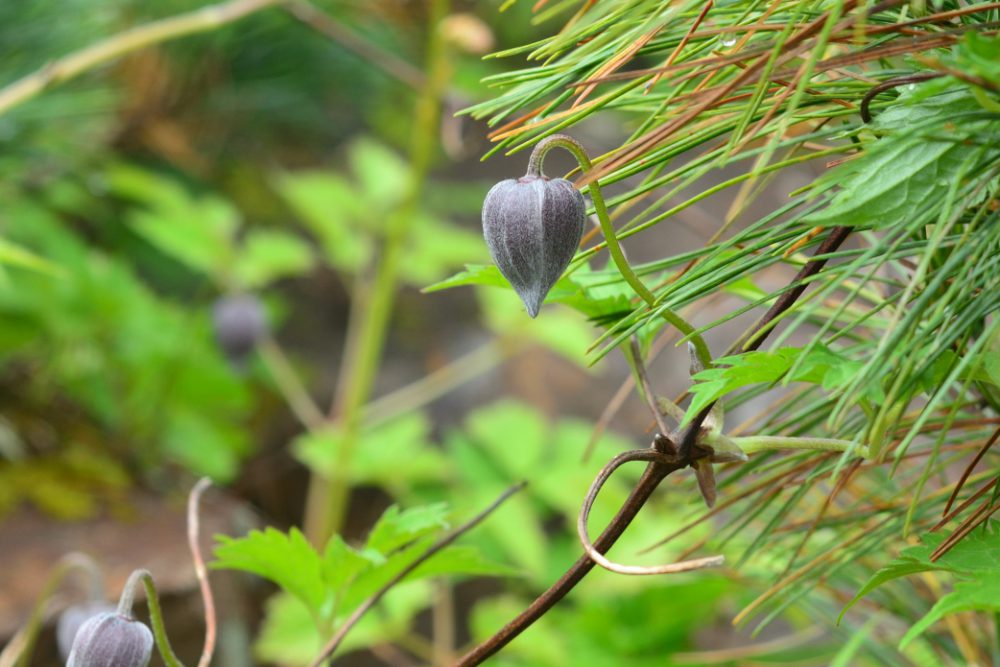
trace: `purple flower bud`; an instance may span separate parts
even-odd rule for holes
[[[258,342],[263,338],[267,331],[267,325],[262,305],[257,298],[251,295],[233,295],[220,298],[213,307],[213,324],[216,339],[228,360],[236,366],[242,366]]]
[[[495,264],[519,295],[531,317],[535,317],[548,292],[560,277],[575,254],[582,236],[586,220],[585,203],[582,195],[568,180],[529,175],[519,179],[507,179],[495,185],[485,197],[482,214],[484,236]]]
[[[105,601],[88,601],[79,604],[75,604],[65,609],[59,617],[56,628],[56,638],[60,655],[63,661],[67,660],[72,648],[74,639],[81,626],[89,619],[100,614],[114,612],[117,607]]]
[[[66,667],[146,667],[150,661],[153,644],[153,637],[149,628],[143,623],[126,617],[115,612],[100,614],[91,618],[82,625],[76,635]]]

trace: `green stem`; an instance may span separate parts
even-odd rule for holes
[[[632,269],[625,256],[614,230],[598,180],[592,177],[588,186],[590,195],[611,257],[623,278],[650,308],[659,308],[664,319],[691,340],[695,347],[697,355],[702,364],[707,368],[712,367],[712,358],[708,346],[693,326],[673,310],[657,303],[656,297],[644,284]],[[585,150],[580,143],[568,135],[556,134],[545,138],[536,145],[529,159],[528,175],[543,176],[542,165],[546,154],[555,147],[563,148],[572,154],[585,174],[592,173],[592,164]]]
[[[258,344],[258,351],[263,362],[273,379],[279,391],[300,423],[310,430],[316,430],[322,427],[325,422],[325,416],[310,395],[282,349],[274,338],[269,336]]]
[[[764,451],[781,450],[805,450],[812,451],[845,452],[849,451],[864,458],[868,458],[869,452],[867,446],[850,441],[838,439],[773,436],[746,436],[744,437],[728,437],[731,441],[747,454]]]
[[[438,25],[448,12],[449,0],[433,0],[428,27],[428,76],[417,100],[410,158],[411,169],[407,196],[388,221],[380,261],[362,303],[353,303],[360,318],[357,327],[352,323],[337,393],[331,415],[338,418],[342,430],[336,454],[335,474],[326,478],[314,473],[308,493],[305,522],[306,534],[315,545],[324,545],[332,535],[341,529],[346,512],[350,489],[350,468],[358,444],[364,408],[370,397],[372,386],[379,367],[388,324],[395,300],[399,271],[406,252],[411,222],[417,211],[429,168],[436,136],[441,98],[448,80],[450,66]]]
[[[144,569],[136,569],[130,576],[123,590],[118,607],[118,614],[131,620],[133,619],[132,610],[135,588],[140,580],[145,588],[153,635],[160,654],[166,667],[184,667],[182,663],[174,653],[170,644],[163,621],[160,603],[155,583],[150,572]]]

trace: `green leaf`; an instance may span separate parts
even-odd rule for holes
[[[429,293],[466,285],[482,285],[494,287],[504,287],[512,290],[508,282],[494,265],[466,264],[465,270],[449,278],[423,288],[422,292]]]
[[[340,535],[333,535],[328,543],[323,556],[323,570],[326,583],[334,592],[340,592],[344,589],[359,575],[372,567],[378,559],[374,559],[370,556],[359,552],[346,544]]]
[[[305,171],[282,175],[277,180],[277,189],[298,216],[300,220],[315,236],[323,249],[326,261],[333,267],[349,271],[356,271],[369,263],[373,255],[374,245],[371,233],[362,224],[366,217],[365,203],[358,196],[355,186],[336,173],[323,171]]]
[[[1000,86],[1000,37],[981,34],[971,29],[964,35],[962,41],[954,48],[954,56],[960,71],[982,78]]]
[[[275,583],[301,601],[314,616],[318,617],[329,589],[328,582],[324,580],[324,562],[299,530],[293,527],[287,534],[270,527],[262,531],[252,530],[245,537],[236,539],[218,535],[215,553],[217,559],[211,566],[218,569],[233,569],[254,573]]]
[[[466,230],[424,213],[419,213],[413,216],[406,257],[400,268],[402,278],[412,285],[423,286],[440,279],[469,259],[487,254],[481,233]]]
[[[801,348],[782,348],[774,351],[757,351],[717,359],[713,368],[706,369],[693,376],[694,383],[689,390],[692,395],[692,399],[681,425],[685,425],[707,406],[733,390],[758,383],[774,383],[781,379],[801,352]]]
[[[909,629],[899,643],[899,649],[903,650],[911,642],[936,622],[946,615],[966,611],[981,611],[1000,612],[1000,570],[996,570],[993,575],[971,582],[960,582],[956,584],[954,590],[938,600],[929,612]]]
[[[397,506],[392,506],[385,511],[372,529],[366,541],[366,548],[384,554],[388,554],[421,537],[440,529],[447,528],[448,524],[446,518],[448,512],[446,503],[436,503],[434,504],[402,510]]]
[[[240,218],[238,211],[228,201],[212,196],[195,197],[174,181],[151,172],[126,165],[120,165],[111,169],[107,174],[109,187],[120,195],[139,200],[145,204],[145,208],[130,211],[127,218],[132,229],[160,251],[194,270],[217,278],[229,264],[233,254],[234,237]]]
[[[397,154],[385,146],[371,139],[363,138],[354,142],[349,149],[349,159],[352,170],[360,183],[364,198],[370,208],[386,211],[395,209],[406,193],[410,179],[410,169],[408,164]]]
[[[948,571],[965,580],[956,584],[953,592],[939,599],[929,613],[909,630],[900,643],[900,650],[947,613],[972,609],[1000,610],[1000,523],[991,520],[987,526],[976,529],[933,562],[929,558],[947,537],[941,533],[928,533],[922,536],[920,545],[904,549],[897,558],[874,574],[843,609],[840,618],[859,600],[884,583],[904,576],[929,571]]]
[[[262,626],[254,643],[254,652],[256,659],[262,662],[287,665],[304,666],[310,664],[321,648],[324,640],[309,610],[298,598],[279,592],[267,601]]]
[[[562,303],[576,310],[597,323],[606,324],[616,321],[632,311],[631,300],[635,295],[631,287],[624,282],[617,271],[593,271],[585,265],[559,280],[549,292],[545,301]]]
[[[827,182],[837,182],[839,190],[827,207],[805,219],[810,224],[821,226],[851,225],[865,228],[882,229],[911,221],[927,210],[936,210],[933,204],[942,201],[968,154],[967,148],[955,141],[935,141],[918,133],[908,133],[888,137],[876,142],[859,157],[841,165],[826,176]]]
[[[443,480],[449,473],[452,464],[431,441],[432,424],[424,412],[412,411],[378,425],[364,427],[360,433],[356,453],[351,462],[351,478],[358,483],[377,484],[391,491],[401,493],[415,483]],[[342,436],[338,429],[331,427],[321,430],[307,432],[296,438],[292,445],[294,455],[314,472],[330,476],[338,464],[337,457]],[[398,465],[401,460],[407,461],[405,466]]]
[[[478,290],[477,294],[486,323],[492,331],[511,339],[534,340],[576,364],[583,365],[587,363],[585,353],[592,340],[593,326],[581,315],[566,308],[547,306],[540,315],[533,319],[526,314],[524,305],[512,289],[502,290]]]
[[[466,432],[475,443],[489,453],[500,466],[507,478],[514,480],[522,478],[534,471],[537,463],[543,455],[546,442],[547,426],[536,410],[520,403],[501,401],[476,411],[466,420]]]
[[[449,546],[416,567],[407,579],[414,579],[446,575],[485,576],[509,576],[519,574],[518,570],[509,566],[499,563],[485,557],[478,548],[467,546]]]
[[[248,233],[239,252],[233,271],[239,286],[249,289],[260,289],[279,279],[296,276],[308,271],[313,263],[312,252],[308,244],[297,238],[285,233],[263,230],[255,230]]]
[[[214,421],[201,411],[185,406],[175,406],[167,418],[163,438],[163,452],[169,458],[179,462],[197,474],[209,476],[220,482],[229,481],[237,474],[241,454],[245,453],[248,443],[247,432],[236,425]]]
[[[771,351],[756,351],[717,359],[713,367],[700,372],[693,376],[694,383],[690,389],[692,400],[686,412],[682,424],[686,424],[706,406],[735,390],[758,383],[795,382],[805,382],[819,385],[830,392],[848,384],[863,365],[821,344],[817,344],[806,352],[803,348],[786,347]],[[873,385],[866,388],[865,396],[878,404],[885,398],[881,386]]]

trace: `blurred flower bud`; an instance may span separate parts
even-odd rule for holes
[[[65,609],[59,617],[56,628],[56,638],[60,655],[63,661],[67,661],[73,645],[74,639],[79,629],[85,622],[96,615],[114,612],[117,607],[105,601],[89,601],[72,605]]]
[[[153,636],[149,628],[144,624],[115,612],[100,614],[89,619],[80,627],[73,642],[72,648],[66,667],[145,667],[150,661],[153,644]]]
[[[256,345],[267,333],[267,325],[262,305],[258,299],[251,295],[239,294],[220,298],[213,306],[213,326],[216,339],[227,359],[235,366],[242,367]]]
[[[494,36],[488,25],[475,15],[467,13],[456,13],[448,16],[441,22],[441,31],[446,40],[465,52],[476,55],[481,55],[490,51],[494,44]]]
[[[585,204],[582,194],[567,180],[529,174],[522,178],[503,180],[490,190],[484,202],[482,214],[484,236],[494,262],[522,299],[530,316],[535,318],[547,293],[560,277],[575,254],[581,239],[586,221]]]

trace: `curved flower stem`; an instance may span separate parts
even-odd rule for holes
[[[203,600],[206,631],[202,653],[198,663],[198,667],[209,667],[215,647],[217,634],[215,605],[206,567],[199,543],[199,513],[201,496],[211,484],[211,480],[204,476],[195,485],[189,495],[187,513],[188,535],[188,541]]]
[[[97,563],[84,553],[72,552],[61,558],[49,576],[28,620],[6,644],[0,654],[0,667],[13,667],[31,664],[31,658],[38,635],[46,621],[46,611],[53,596],[67,575],[74,570],[78,569],[88,573],[91,578],[89,596],[93,599],[103,599],[103,576]]]
[[[607,559],[590,541],[587,530],[587,523],[592,506],[598,494],[605,483],[617,469],[626,463],[636,461],[658,462],[668,466],[676,463],[673,458],[655,449],[631,450],[617,455],[602,469],[590,487],[578,517],[577,528],[579,539],[587,555],[595,562],[603,568],[616,573],[628,575],[652,575],[677,573],[722,565],[725,559],[721,556],[708,557],[657,566],[633,566],[620,564]]]
[[[130,619],[133,618],[132,609],[136,585],[141,581],[145,588],[154,638],[164,664],[168,667],[184,667],[183,663],[175,655],[169,642],[162,616],[162,612],[158,595],[151,573],[144,569],[136,569],[130,576],[123,590],[118,607],[118,614]]]
[[[744,437],[729,437],[730,441],[735,444],[745,453],[751,453],[776,450],[798,450],[840,452],[850,452],[867,459],[869,455],[868,447],[852,441],[826,438],[808,438],[777,436],[746,436]],[[711,436],[707,436],[706,442],[711,445]]]
[[[614,230],[598,180],[592,177],[588,186],[590,195],[611,257],[623,278],[651,309],[657,308],[664,319],[684,334],[694,345],[699,359],[706,368],[712,366],[712,357],[707,345],[694,327],[673,310],[657,302],[655,295],[648,289],[632,269],[623,252]],[[542,176],[542,165],[546,154],[555,147],[563,148],[572,154],[585,174],[592,173],[592,164],[585,150],[579,142],[567,135],[557,134],[545,138],[536,145],[529,159],[528,175]]]

